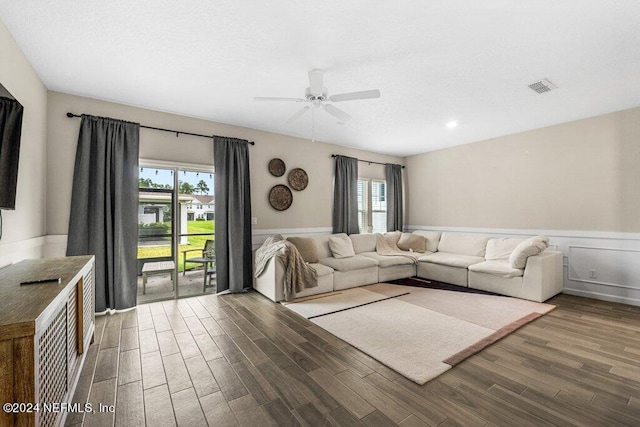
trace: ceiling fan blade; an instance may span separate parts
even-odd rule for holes
[[[324,110],[335,117],[342,122],[345,122],[351,119],[351,116],[345,112],[338,108],[330,104],[326,104],[324,105],[323,106]]]
[[[323,92],[323,71],[321,70],[315,69],[308,72],[309,81],[311,94],[314,95],[321,95]]]
[[[276,97],[254,97],[253,100],[256,101],[280,101],[299,102],[303,102],[306,100],[301,98],[296,98]]]
[[[285,122],[286,125],[288,125],[292,123],[303,115],[312,107],[308,106],[305,106],[307,107],[304,107],[297,112],[286,121]]]
[[[333,102],[338,102],[364,99],[379,98],[381,95],[379,90],[366,90],[368,91],[363,91],[347,93],[333,95],[329,97],[329,100]]]

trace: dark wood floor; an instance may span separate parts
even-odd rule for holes
[[[97,318],[96,343],[91,346],[74,401],[117,405],[115,413],[70,414],[66,424],[140,426],[185,426],[342,425],[415,426],[419,425],[464,426],[487,425],[640,425],[640,308],[564,295],[549,300],[560,307],[470,358],[424,386],[418,386],[287,309],[254,293],[218,296],[212,295],[139,306],[135,311]]]

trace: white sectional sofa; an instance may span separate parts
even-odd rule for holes
[[[443,233],[439,237],[439,241],[436,252],[424,255],[419,258],[417,277],[427,278],[447,283],[463,286],[468,286],[468,270],[469,266],[485,261],[484,257],[487,243],[489,238],[485,236],[467,235],[455,233]]]
[[[529,256],[526,260],[526,268],[514,268],[511,264],[509,259],[515,248],[527,239],[505,238],[507,239],[489,239],[486,250],[485,261],[469,266],[469,280],[468,287],[540,302],[544,301],[561,292],[562,288],[563,267],[562,252],[546,250],[535,256]]]
[[[388,281],[415,276],[416,272],[416,265],[415,261],[407,257],[399,256],[391,256],[381,255],[376,252],[376,245],[378,234],[360,234],[349,236],[353,244],[355,253],[372,259],[376,261],[378,266],[377,279],[375,283]]]
[[[298,298],[375,283],[416,276],[423,278],[540,302],[562,292],[562,252],[533,248],[534,256],[527,252],[531,247],[530,239],[503,238],[455,233],[443,233],[428,231],[416,231],[412,234],[424,237],[425,245],[420,253],[406,251],[406,256],[381,255],[376,250],[378,234],[361,234],[349,236],[353,250],[353,255],[336,259],[329,245],[330,235],[310,237],[317,256],[317,261],[308,264],[318,272],[318,286],[296,294]],[[283,283],[284,268],[278,258],[273,258],[268,263],[263,274],[255,280],[254,289],[274,301],[284,300]],[[514,262],[523,268],[514,268]]]

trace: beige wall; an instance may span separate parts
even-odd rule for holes
[[[0,256],[3,245],[45,235],[45,187],[46,165],[45,161],[46,147],[46,113],[47,91],[37,75],[2,22],[0,20],[0,82],[24,107],[15,211],[2,210],[3,232],[0,242]]]
[[[640,232],[640,108],[619,112],[414,156],[406,159],[408,178],[407,198],[408,204],[407,223],[412,225],[469,227]]]
[[[49,91],[48,102],[47,190],[48,196],[47,234],[67,234],[74,161],[80,119],[70,119],[65,116],[66,112],[81,113],[124,119],[148,125],[205,134],[216,134],[256,141],[250,148],[251,183],[253,216],[259,221],[254,229],[310,228],[331,226],[333,171],[334,162],[330,154],[342,154],[380,162],[402,163],[401,158],[345,148],[338,146],[197,119]],[[144,129],[140,131],[140,158],[200,164],[213,164],[213,144],[205,139],[181,135],[178,139],[174,134]],[[268,191],[273,185],[286,183],[286,175],[278,178],[269,175],[267,164],[274,157],[282,158],[287,166],[287,172],[294,167],[304,168],[309,176],[309,185],[303,192],[294,192],[293,204],[288,210],[281,212],[275,211],[268,203]],[[384,166],[360,163],[360,176],[384,179]]]

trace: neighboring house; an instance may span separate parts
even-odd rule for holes
[[[187,204],[187,218],[189,221],[201,219],[208,220],[215,220],[215,200],[213,195],[191,195],[192,199]]]
[[[138,223],[145,224],[160,223],[164,222],[170,218],[171,196],[167,193],[162,193],[139,191]],[[187,234],[187,221],[194,219],[188,211],[189,207],[195,199],[193,195],[183,194],[179,194],[180,214],[180,234]],[[188,238],[184,235],[181,239],[180,244],[188,244]],[[200,197],[209,197],[213,204],[213,196],[197,196]],[[209,216],[205,214],[205,220]],[[210,212],[213,213],[213,207]]]

